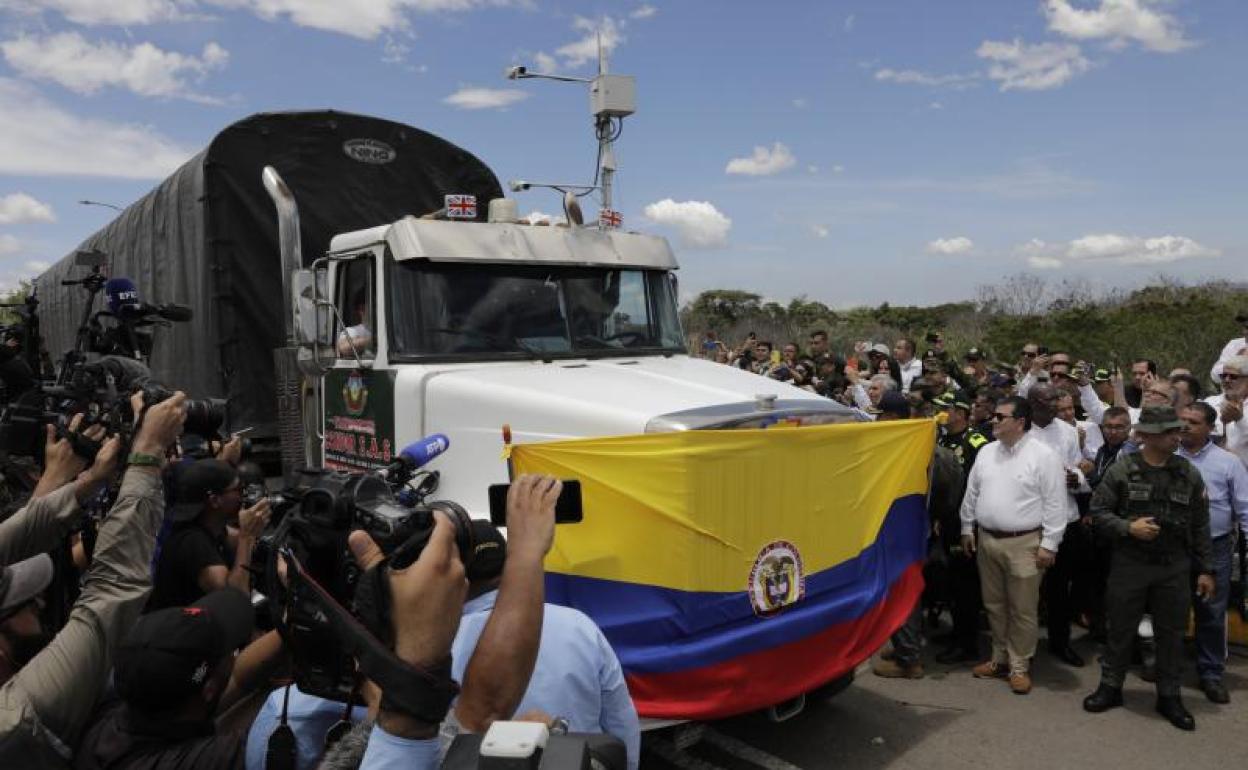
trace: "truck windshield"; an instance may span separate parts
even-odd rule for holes
[[[656,270],[390,261],[387,285],[391,352],[397,355],[477,355],[515,352],[529,356],[587,356],[653,352],[685,352],[685,346],[678,318],[674,285],[666,272]]]

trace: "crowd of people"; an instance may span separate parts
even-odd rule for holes
[[[389,646],[386,681],[359,676],[357,706],[303,692],[292,681],[287,637],[257,628],[252,579],[257,541],[272,514],[268,497],[243,502],[244,485],[254,471],[241,458],[239,439],[209,445],[199,458],[183,450],[184,396],[180,394],[145,408],[141,394],[132,402],[137,419],[129,447],[76,417],[62,433],[48,426],[42,474],[26,503],[0,520],[0,767],[102,769],[431,768],[440,766],[460,734],[482,734],[497,720],[540,721],[553,733],[613,735],[618,766],[638,767],[640,724],[618,660],[599,628],[584,613],[544,603],[543,559],[552,545],[560,480],[544,476],[520,475],[506,497],[507,537],[487,522],[472,522],[472,557],[462,559],[450,513],[438,508],[427,544],[410,567],[389,569],[379,546],[363,531],[352,532],[348,544],[362,575],[380,574],[389,627],[379,632]],[[92,537],[76,534],[98,494],[120,486]],[[76,594],[64,623],[52,627],[47,602],[70,582]],[[92,461],[81,456],[84,439],[100,444]],[[293,567],[279,557],[283,585]]]
[[[252,595],[257,545],[273,514],[267,497],[243,500],[244,485],[255,478],[236,439],[183,452],[184,394],[152,404],[135,395],[130,445],[75,417],[64,431],[47,427],[40,473],[28,499],[0,515],[0,766],[99,768],[435,768],[460,734],[480,734],[497,720],[537,720],[555,731],[604,734],[619,740],[629,768],[638,766],[641,728],[618,659],[601,632],[585,614],[544,602],[543,560],[553,542],[558,479],[521,475],[507,495],[507,538],[486,522],[472,522],[474,556],[461,560],[451,512],[438,511],[428,543],[410,567],[389,570],[380,546],[361,530],[351,534],[349,548],[362,574],[380,576],[390,680],[359,679],[357,706],[319,697],[293,684],[286,637],[257,627]],[[882,677],[921,678],[924,623],[948,609],[953,625],[937,661],[974,663],[975,677],[1004,680],[1015,693],[1027,694],[1042,621],[1050,655],[1072,667],[1086,664],[1072,642],[1072,626],[1082,624],[1103,647],[1101,684],[1082,704],[1093,713],[1121,705],[1124,678],[1136,655],[1157,685],[1157,710],[1178,728],[1195,728],[1181,698],[1184,630],[1194,608],[1197,678],[1207,699],[1226,704],[1227,614],[1236,542],[1248,541],[1248,312],[1237,317],[1245,335],[1229,343],[1211,372],[1215,392],[1207,396],[1203,376],[1140,358],[1123,373],[1035,343],[1021,347],[1017,365],[989,367],[984,350],[972,346],[957,360],[934,333],[921,357],[913,340],[857,344],[847,357],[831,352],[824,332],[778,347],[750,336],[735,352],[708,333],[703,355],[841,401],[872,421],[937,416],[940,427],[930,500],[932,547],[925,596],[874,666]],[[89,527],[80,526],[106,490],[112,505]],[[62,622],[50,624],[50,601],[63,601]],[[987,616],[991,645],[982,646],[982,617]],[[291,567],[280,558],[283,585]]]
[[[1041,624],[1047,627],[1047,651],[1065,666],[1084,667],[1084,656],[1072,644],[1072,625],[1087,627],[1089,640],[1101,646],[1102,682],[1082,703],[1094,714],[1123,704],[1123,679],[1134,660],[1142,663],[1141,676],[1156,683],[1156,711],[1182,730],[1195,729],[1195,720],[1182,703],[1183,637],[1194,614],[1195,669],[1200,691],[1215,704],[1231,702],[1224,676],[1228,654],[1227,618],[1237,542],[1243,583],[1243,546],[1248,536],[1248,311],[1235,318],[1243,333],[1227,343],[1208,375],[1139,358],[1124,373],[1112,362],[1097,366],[1069,352],[1031,342],[1021,347],[1015,364],[991,366],[983,348],[970,346],[959,359],[947,351],[941,333],[928,334],[923,355],[908,337],[886,343],[858,342],[846,356],[830,350],[826,331],[811,332],[804,352],[795,341],[778,346],[751,333],[733,348],[706,332],[702,356],[811,391],[854,408],[873,421],[935,416],[940,426],[931,497],[932,537],[925,596],[873,667],[880,677],[922,678],[922,624],[949,610],[952,628],[935,660],[946,664],[973,663],[974,677],[1005,680],[1013,693],[1028,694]],[[981,643],[981,621],[986,616],[990,639],[986,652]]]

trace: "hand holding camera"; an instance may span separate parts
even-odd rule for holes
[[[437,511],[432,534],[420,556],[410,566],[399,570],[389,569],[387,577],[390,594],[390,612],[395,654],[411,666],[429,667],[443,660],[448,653],[456,632],[467,588],[464,566],[459,557],[456,545],[454,526],[445,514]],[[379,545],[363,531],[357,530],[351,533],[348,543],[357,564],[363,572],[382,563],[384,555]]]
[[[186,394],[179,390],[170,397],[143,410],[143,393],[137,393],[131,398],[132,405],[138,404],[134,410],[140,424],[132,446],[133,453],[163,456],[181,434],[186,417],[184,406],[187,400]]]

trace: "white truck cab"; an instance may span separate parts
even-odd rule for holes
[[[306,372],[310,361],[322,375],[318,411],[324,440],[310,463],[342,468],[377,468],[388,464],[403,446],[432,433],[446,434],[451,448],[428,466],[442,473],[437,497],[456,500],[475,516],[488,516],[487,487],[508,480],[501,429],[508,425],[514,443],[705,428],[760,427],[783,419],[807,423],[856,420],[856,412],[809,392],[738,369],[688,356],[677,311],[676,259],[665,239],[651,235],[581,226],[538,226],[511,221],[465,222],[407,217],[392,224],[335,236],[328,253],[294,287],[305,300],[310,285],[317,284],[318,335],[298,320]],[[351,343],[343,344],[343,328],[352,328]]]

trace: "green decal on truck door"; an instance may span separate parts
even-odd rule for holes
[[[394,387],[395,371],[389,370],[333,369],[325,376],[325,426],[324,463],[326,467],[336,469],[376,469],[389,465],[395,453]]]

